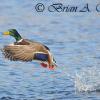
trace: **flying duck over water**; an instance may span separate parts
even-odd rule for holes
[[[24,61],[28,62],[29,61],[34,61],[32,60],[36,61],[39,61],[42,67],[46,67],[50,69],[55,69],[56,65],[56,62],[52,54],[51,53],[49,48],[43,44],[38,42],[29,40],[27,39],[23,39],[19,33],[18,33],[16,29],[9,29],[8,31],[3,33],[3,35],[9,35],[15,38],[16,42],[13,43],[6,46],[4,46],[4,48],[2,50],[5,57],[6,58],[10,59],[8,60],[17,61]]]

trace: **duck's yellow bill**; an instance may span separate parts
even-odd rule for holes
[[[3,35],[9,35],[9,31],[5,32],[3,32]]]

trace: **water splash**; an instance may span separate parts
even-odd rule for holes
[[[86,67],[82,69],[77,71],[76,73],[74,72],[73,71],[74,74],[73,75],[69,73],[68,69],[66,68],[60,69],[59,67],[59,72],[60,70],[62,74],[63,73],[62,75],[67,77],[70,81],[74,83],[75,87],[75,90],[78,92],[89,92],[96,91],[100,91],[100,70],[96,65],[95,67],[91,67],[87,68]]]
[[[75,89],[80,92],[84,92],[82,91],[86,92],[89,91],[87,92],[96,91],[100,91],[100,72],[99,68],[95,67],[91,67],[93,68],[87,68],[83,69],[79,72],[76,73],[75,82]]]

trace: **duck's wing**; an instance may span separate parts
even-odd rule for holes
[[[20,60],[23,61],[31,61],[35,59],[36,60],[46,60],[47,58],[47,54],[39,50],[38,52],[37,49],[39,48],[35,47],[35,44],[34,46],[28,45],[7,45],[9,46],[5,46],[2,51],[3,51],[3,53],[5,57],[6,58],[7,58],[14,61]]]

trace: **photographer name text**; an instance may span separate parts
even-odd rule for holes
[[[44,3],[37,3],[34,8],[36,8],[34,9],[38,12],[42,12],[46,11],[51,12],[59,12],[57,13],[64,12],[90,12],[94,11],[99,13],[100,11],[100,4],[96,4],[95,7],[91,8],[93,7],[89,7],[91,6],[87,3],[83,5],[78,6],[76,5],[65,5],[61,3],[55,3],[48,6],[43,4]]]

